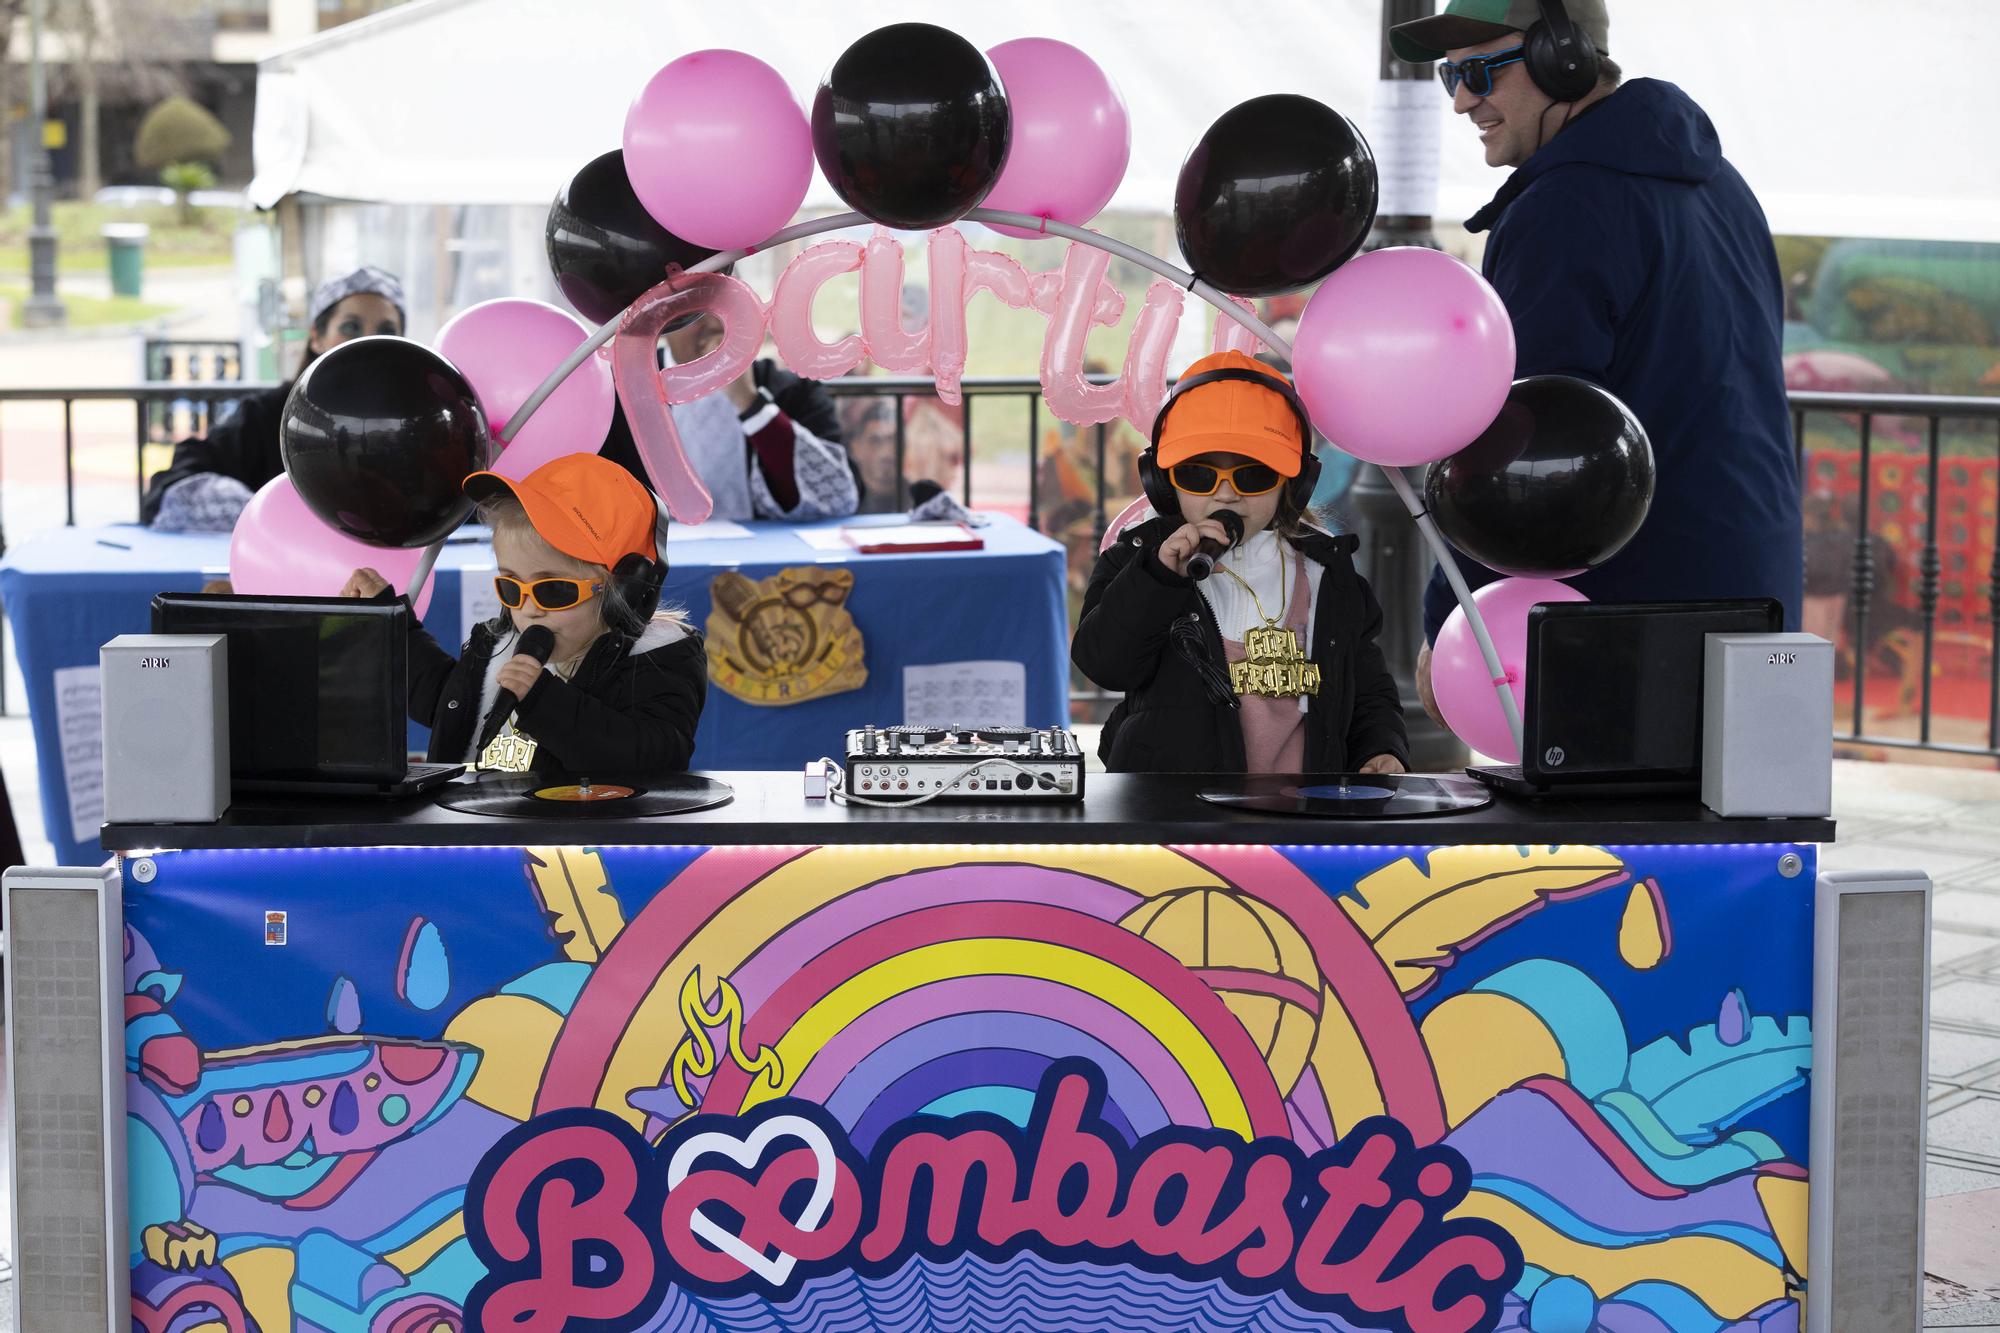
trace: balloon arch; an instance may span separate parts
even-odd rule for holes
[[[336,577],[390,546],[397,586],[422,596],[441,537],[470,512],[436,477],[474,471],[487,433],[502,446],[493,466],[516,476],[605,433],[620,401],[655,489],[677,521],[702,522],[712,501],[684,453],[669,407],[716,390],[746,370],[769,333],[792,370],[816,379],[845,373],[866,353],[898,373],[931,373],[950,402],[966,360],[964,304],[978,291],[1050,314],[1040,376],[1052,412],[1084,425],[1124,416],[1145,432],[1165,395],[1167,350],[1188,292],[1227,316],[1217,341],[1285,356],[1317,430],[1355,458],[1381,466],[1442,568],[1460,604],[1439,639],[1432,671],[1447,723],[1484,753],[1519,758],[1521,639],[1528,604],[1579,596],[1553,579],[1602,563],[1636,532],[1652,493],[1651,450],[1632,415],[1603,389],[1561,376],[1514,381],[1513,330],[1497,294],[1477,273],[1443,252],[1403,247],[1359,253],[1376,216],[1376,167],[1367,142],[1344,116],[1302,95],[1258,96],[1223,113],[1184,160],[1173,209],[1186,269],[1084,227],[1111,200],[1129,160],[1130,122],[1113,82],[1082,50],[1047,38],[1013,40],[985,52],[943,27],[905,22],[867,33],[832,63],[807,116],[775,69],[743,51],[694,51],[658,70],[630,105],[620,149],[595,158],[557,195],[547,223],[550,264],[560,291],[596,328],[542,302],[504,298],[467,309],[439,331],[436,352],[404,339],[365,338],[331,348],[299,376],[280,429],[287,469],[247,511],[232,549],[232,571],[292,582],[244,591],[302,591],[300,579]],[[900,320],[903,248],[889,233],[812,245],[788,264],[768,305],[729,271],[756,251],[866,224],[931,232],[929,325],[914,334]],[[1118,382],[1091,386],[1081,375],[1082,345],[1092,324],[1117,323],[1123,300],[1102,278],[1112,255],[1155,273]],[[1006,254],[972,249],[954,224],[968,219],[1014,236],[1072,241],[1060,271],[1031,274]],[[828,344],[811,328],[812,297],[830,276],[861,272],[862,332]],[[723,321],[722,345],[684,365],[660,368],[657,343],[668,325],[707,313]],[[1247,300],[1313,285],[1292,344],[1260,320]],[[852,211],[791,225],[816,163]],[[1446,538],[1510,576],[1472,596]],[[1428,504],[1404,469],[1433,464]],[[300,534],[302,507],[327,531]]]

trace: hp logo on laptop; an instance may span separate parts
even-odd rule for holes
[[[1551,746],[1545,751],[1544,762],[1546,766],[1552,768],[1560,766],[1566,761],[1566,751],[1561,746]]]

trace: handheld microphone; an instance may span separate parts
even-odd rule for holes
[[[1239,543],[1243,536],[1242,518],[1232,510],[1222,509],[1209,515],[1221,524],[1228,536],[1227,543],[1219,543],[1211,538],[1202,537],[1195,553],[1186,561],[1185,574],[1189,579],[1197,582],[1207,579],[1212,574],[1215,561],[1231,547]]]
[[[520,701],[513,691],[503,688],[498,691],[495,704],[487,718],[478,738],[474,753],[483,752],[499,733]],[[539,663],[546,664],[555,646],[555,636],[546,626],[537,624],[522,631],[514,652],[532,657]]]

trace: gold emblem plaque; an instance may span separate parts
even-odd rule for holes
[[[729,695],[755,705],[782,706],[861,688],[867,679],[862,636],[844,606],[855,583],[852,571],[810,566],[788,568],[758,582],[732,570],[716,575],[711,582],[712,609],[706,624],[709,679]]]

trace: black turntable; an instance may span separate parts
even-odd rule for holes
[[[1409,818],[1462,813],[1492,804],[1493,794],[1476,781],[1454,776],[1414,774],[1251,775],[1232,779],[1221,779],[1197,792],[1201,800],[1230,808],[1322,818]]]

